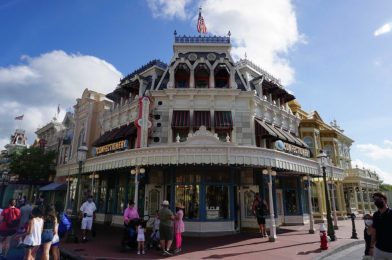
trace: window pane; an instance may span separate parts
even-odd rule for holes
[[[298,214],[298,205],[297,198],[295,190],[286,190],[285,194],[286,204],[286,208],[288,215],[293,215]]]
[[[245,213],[245,217],[248,218],[254,218],[253,209],[253,204],[255,193],[256,192],[250,191],[246,191],[244,194]]]
[[[175,194],[175,202],[178,203],[178,202],[184,205],[185,207],[184,218],[189,219],[198,219],[199,217],[199,185],[176,185]]]
[[[100,187],[100,191],[98,203],[98,212],[103,213],[105,212],[105,206],[107,190],[107,181],[102,179]]]
[[[120,176],[118,193],[117,200],[117,208],[116,213],[119,214],[123,214],[124,209],[127,203],[124,201],[125,197],[125,191],[126,177],[127,176],[123,175],[121,176]]]
[[[229,205],[228,188],[227,186],[223,186],[207,185],[206,188],[206,218],[209,219],[228,219],[229,215]]]
[[[134,201],[135,189],[135,175],[131,175],[133,176],[130,178],[129,177],[129,182],[127,198],[126,207],[129,201]]]

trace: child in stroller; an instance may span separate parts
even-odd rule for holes
[[[152,225],[152,232],[150,236],[150,239],[148,240],[147,247],[150,248],[160,249],[160,244],[159,227],[160,221],[158,215],[158,211],[157,209]]]

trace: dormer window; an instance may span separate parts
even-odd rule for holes
[[[179,64],[175,72],[175,88],[189,88],[189,81],[190,75],[188,66],[185,64]]]
[[[229,86],[229,79],[230,77],[229,70],[225,64],[219,64],[215,69],[215,88],[228,88]]]
[[[209,88],[209,72],[208,67],[204,64],[200,64],[196,67],[195,72],[195,88]]]

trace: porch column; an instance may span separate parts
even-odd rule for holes
[[[360,187],[360,192],[359,190],[360,194],[360,198],[362,206],[362,213],[365,214],[365,206],[363,193],[363,189],[364,188]]]
[[[342,205],[342,199],[343,195],[341,191],[341,184],[339,181],[337,184],[336,182],[337,196],[338,210],[340,213],[340,215],[342,215],[344,210],[343,211],[344,207]]]
[[[274,205],[272,187],[272,176],[273,174],[276,175],[276,173],[275,171],[273,172],[271,167],[268,167],[267,169],[269,177],[268,187],[269,189],[269,202],[270,220],[270,232],[269,241],[271,242],[275,242],[277,238],[276,232],[276,228],[274,210]]]
[[[310,174],[309,176],[309,172],[307,175],[308,187],[308,196],[309,214],[309,232],[310,234],[314,234],[315,232],[314,226],[314,222],[313,209],[311,196],[312,196],[311,192],[312,192],[311,188],[312,184]]]
[[[358,201],[356,188],[358,188],[354,186],[353,188],[354,198],[355,206],[358,211]]]
[[[318,197],[319,205],[319,209],[322,221],[324,219],[325,207],[325,200],[323,199],[322,192],[322,186],[321,186],[322,184],[318,181],[316,184]]]
[[[190,77],[189,88],[195,88],[195,82],[194,73],[194,69],[193,67],[190,71]]]
[[[214,73],[214,69],[210,68],[209,83],[209,88],[215,88]]]

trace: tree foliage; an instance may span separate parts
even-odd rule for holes
[[[380,185],[380,190],[383,191],[392,191],[392,185],[386,184],[384,183]]]
[[[31,147],[26,149],[25,149],[11,155],[10,170],[10,174],[19,176],[18,180],[21,182],[29,182],[46,181],[50,176],[55,174],[55,167],[56,151],[45,151],[44,149],[36,147]]]

